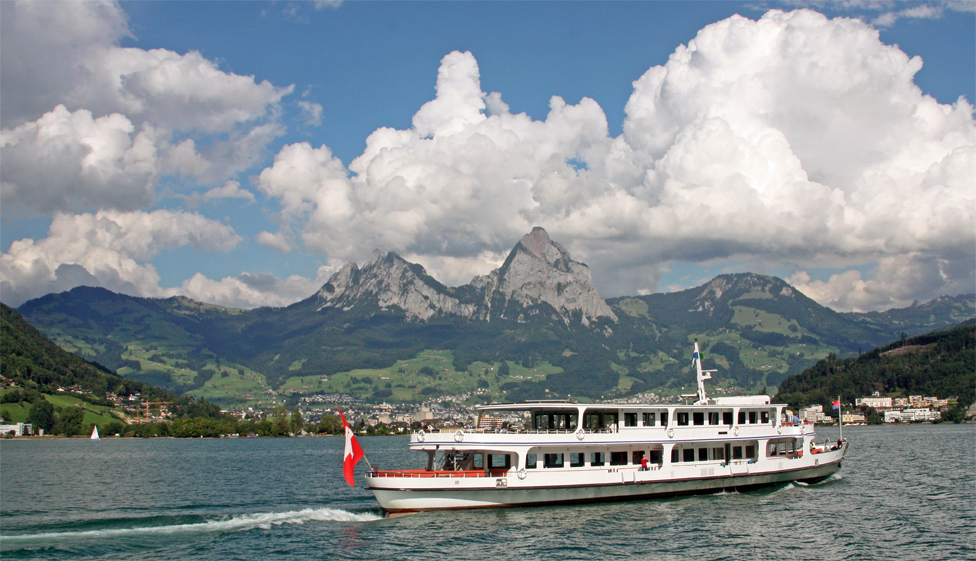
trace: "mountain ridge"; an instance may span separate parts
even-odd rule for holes
[[[124,375],[237,408],[320,393],[345,393],[365,400],[420,400],[433,395],[461,395],[458,399],[575,397],[606,398],[653,390],[672,394],[693,381],[687,362],[692,341],[700,340],[726,386],[751,391],[776,384],[831,354],[848,355],[893,341],[903,332],[911,336],[976,316],[974,295],[941,298],[910,308],[867,314],[841,314],[814,302],[780,278],[750,273],[721,275],[700,286],[673,293],[602,299],[594,288],[588,267],[576,261],[540,227],[519,239],[501,267],[460,287],[448,287],[433,279],[420,264],[411,263],[394,253],[375,252],[362,267],[349,262],[312,296],[287,307],[238,310],[198,303],[184,298],[155,299],[127,297],[103,289],[83,288],[30,301],[19,308],[27,319],[64,348],[111,367]],[[439,352],[439,364],[423,358]],[[417,377],[423,367],[436,376]]]

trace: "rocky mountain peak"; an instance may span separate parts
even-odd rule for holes
[[[437,315],[456,315],[486,320],[497,318],[525,321],[549,308],[567,325],[575,320],[587,327],[595,320],[605,319],[616,323],[617,317],[596,290],[588,267],[571,259],[569,252],[561,245],[552,241],[544,228],[536,227],[515,245],[502,267],[484,276],[475,277],[470,284],[454,289],[448,288],[428,275],[422,266],[405,261],[397,254],[374,251],[370,259],[361,269],[351,262],[335,273],[316,295],[319,300],[318,309],[331,308],[350,310],[357,306],[376,305],[381,309],[400,308],[410,319],[424,321]]]

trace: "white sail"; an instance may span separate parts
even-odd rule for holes
[[[100,440],[99,434],[98,433],[97,426],[94,426],[93,431],[91,436],[91,440]]]

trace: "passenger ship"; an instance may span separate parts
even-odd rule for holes
[[[792,481],[816,482],[839,471],[848,443],[844,440],[816,445],[813,424],[786,419],[785,404],[771,404],[768,395],[707,398],[704,383],[715,370],[703,370],[697,341],[693,361],[697,371],[698,393],[683,398],[698,397],[694,404],[583,404],[566,401],[543,401],[477,406],[480,417],[521,414],[526,428],[512,429],[490,428],[417,431],[411,435],[409,448],[426,454],[425,470],[369,470],[366,482],[383,509],[391,513],[437,510],[622,500],[737,490]]]

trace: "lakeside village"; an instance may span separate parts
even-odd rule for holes
[[[451,430],[474,427],[477,422],[480,429],[522,428],[525,419],[520,417],[484,416],[480,419],[465,401],[468,396],[449,396],[419,404],[368,404],[345,394],[318,394],[302,397],[296,409],[304,423],[303,428],[291,433],[294,437],[337,433],[338,411],[341,409],[357,433],[364,436],[407,434],[421,428]],[[857,398],[854,404],[841,404],[843,425],[852,425],[941,422],[943,413],[955,405],[956,397],[942,398],[917,395],[906,397],[885,397],[876,392],[871,396]],[[107,392],[106,399],[114,404],[113,416],[126,425],[169,422],[174,419],[164,403],[143,401],[140,395],[118,396]],[[813,405],[796,411],[786,410],[787,419],[797,418],[820,425],[837,425],[837,417],[825,412],[823,405]],[[0,424],[0,434],[5,437],[44,436],[43,430],[33,431],[30,423]],[[635,396],[607,401],[607,403],[680,403],[674,399],[648,392]],[[238,420],[265,418],[268,414],[250,409],[246,411],[222,411]],[[81,387],[58,388],[59,394],[83,394]],[[971,421],[976,415],[976,403],[966,411],[966,420]],[[256,436],[235,434],[230,436]]]

